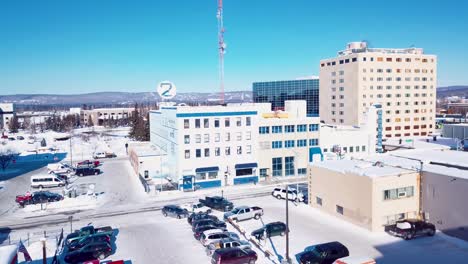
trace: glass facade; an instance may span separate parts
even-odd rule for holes
[[[304,80],[291,80],[285,81],[259,82],[253,83],[253,99],[255,103],[268,102],[272,104],[272,110],[284,110],[285,105],[283,104],[288,100],[306,100],[307,104],[307,115],[314,117],[319,116],[319,79],[308,79]]]

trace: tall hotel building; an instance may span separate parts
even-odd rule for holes
[[[346,50],[338,52],[337,58],[321,60],[320,65],[320,119],[329,124],[358,125],[362,124],[365,114],[370,106],[380,104],[382,108],[382,130],[383,137],[399,137],[424,136],[432,133],[434,128],[437,74],[437,56],[424,54],[423,49],[419,48],[398,49],[368,48],[366,42],[352,42],[347,45]]]
[[[256,103],[271,103],[272,109],[274,111],[281,110],[285,110],[285,101],[294,100],[305,100],[307,105],[307,117],[318,117],[319,113],[319,81],[316,77],[310,79],[291,80],[279,81],[257,82],[252,84],[253,92],[253,101]]]

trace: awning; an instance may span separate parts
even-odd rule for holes
[[[219,167],[215,166],[216,167],[209,167],[197,168],[195,171],[196,173],[211,172],[215,171],[219,171]]]
[[[247,163],[243,164],[236,164],[235,167],[236,170],[239,169],[254,168],[258,167],[257,163]]]

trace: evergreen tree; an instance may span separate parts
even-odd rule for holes
[[[11,133],[17,133],[20,127],[20,125],[18,121],[18,118],[16,116],[12,116],[14,117],[10,120],[9,127],[9,129]]]

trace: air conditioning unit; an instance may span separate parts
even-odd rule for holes
[[[398,195],[398,197],[406,197],[407,193],[406,195],[406,192],[399,192]]]

